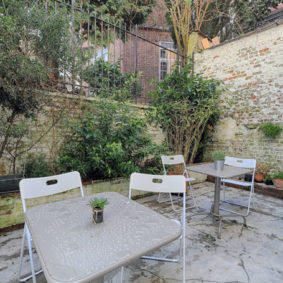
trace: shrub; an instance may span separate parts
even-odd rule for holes
[[[275,174],[274,173],[273,179],[283,179],[283,172],[281,171],[279,172]]]
[[[159,154],[164,153],[166,148],[152,143],[150,138],[146,133],[146,124],[145,120],[137,117],[125,104],[103,100],[94,102],[81,120],[70,125],[70,132],[66,137],[61,150],[59,159],[57,163],[59,169],[64,171],[77,170],[81,173],[83,179],[96,179],[120,177],[129,175],[135,171],[148,171],[155,172],[160,171],[161,167]],[[145,161],[151,156],[155,156],[159,160],[159,164],[149,168],[144,168]]]
[[[139,81],[140,74],[135,75],[135,74],[122,73],[120,69],[120,61],[113,63],[106,62],[102,59],[97,59],[94,64],[87,67],[84,71],[82,77],[90,86],[94,95],[98,96],[102,98],[112,98],[116,100],[123,101],[127,99],[131,99],[135,97],[140,96],[142,91],[142,87]]]
[[[280,135],[280,134],[282,130],[280,126],[276,124],[274,124],[270,122],[264,124],[260,127],[263,132],[266,136],[271,138],[275,138]]]
[[[219,105],[220,103],[218,87],[220,83],[212,79],[205,79],[199,74],[192,71],[192,63],[180,69],[178,64],[171,74],[166,76],[164,80],[158,83],[157,86],[153,92],[152,105],[155,106],[149,116],[150,119],[160,126],[166,135],[167,144],[170,150],[175,153],[183,153],[186,162],[193,163],[197,153],[200,141],[201,141],[208,124],[212,126],[211,122],[216,123],[219,113]]]
[[[51,175],[55,172],[52,171],[51,165],[51,162],[47,161],[46,155],[44,154],[39,154],[37,155],[33,154],[29,154],[27,158],[27,162],[25,163],[24,174],[26,178],[41,177],[43,177]]]

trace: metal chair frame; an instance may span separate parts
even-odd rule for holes
[[[73,172],[57,175],[47,177],[22,179],[19,184],[21,197],[22,201],[23,211],[25,215],[27,209],[25,200],[35,198],[47,196],[71,190],[76,188],[80,188],[81,196],[84,197],[84,193],[82,185],[81,178],[79,172],[75,171]],[[36,283],[36,275],[42,272],[42,269],[36,272],[35,272],[32,252],[31,235],[27,225],[25,222],[20,255],[20,266],[18,278],[18,281],[22,282],[32,278],[33,283]],[[27,239],[28,246],[29,256],[31,268],[31,274],[21,279],[22,266],[23,260],[23,256],[25,245]]]
[[[197,206],[196,202],[192,188],[190,181],[195,181],[195,179],[190,177],[189,176],[184,159],[183,155],[171,155],[169,156],[161,156],[162,163],[164,172],[164,175],[167,175],[166,166],[167,165],[182,165],[184,166],[184,170],[183,174],[186,178],[186,182],[188,182],[190,193],[192,197],[193,203],[194,204],[185,208],[187,209],[194,208]],[[174,205],[174,201],[178,200],[180,199],[179,195],[177,198],[173,199],[171,193],[169,193],[169,200],[161,201],[160,200],[160,196],[161,194],[159,193],[157,201],[158,201],[158,203],[168,202],[169,201],[171,202],[172,208],[175,212],[179,212],[181,210],[177,210]]]
[[[228,203],[229,204],[247,208],[247,209],[246,213],[240,213],[236,211],[220,207],[221,210],[227,211],[241,216],[246,217],[249,215],[254,192],[254,179],[256,164],[256,160],[254,159],[245,159],[226,156],[225,159],[225,165],[244,168],[252,169],[252,182],[244,182],[232,179],[221,179],[222,186],[223,190],[223,198],[222,202],[224,203]],[[246,187],[250,187],[250,191],[248,200],[248,204],[244,204],[231,201],[226,199],[226,197],[225,192],[226,188],[225,184],[231,184],[238,185]]]
[[[130,178],[129,193],[129,198],[131,200],[132,190],[137,190],[150,192],[161,193],[183,193],[183,205],[182,212],[181,223],[178,221],[182,228],[182,235],[180,239],[180,256],[182,252],[182,265],[183,269],[182,276],[182,282],[184,283],[186,282],[185,263],[185,239],[186,219],[185,221],[186,213],[186,179],[181,175],[174,175],[170,176],[164,175],[154,175],[137,173],[133,173]],[[155,260],[169,262],[180,262],[180,257],[176,259],[155,257],[149,256],[142,256],[143,259]]]

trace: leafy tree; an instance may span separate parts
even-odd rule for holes
[[[148,15],[150,14],[155,3],[155,0],[90,0],[89,3],[90,11],[96,11],[97,16],[103,15],[103,17],[108,19],[112,22],[117,20],[121,20],[128,26],[136,24],[143,24],[146,20]],[[88,1],[82,0],[83,7],[88,7]]]
[[[11,0],[7,1],[3,0],[0,3],[0,106],[1,110],[0,115],[0,158],[2,158],[5,151],[11,155],[14,162],[14,169],[16,157],[32,148],[43,136],[40,137],[24,146],[24,136],[30,135],[31,122],[36,120],[38,114],[41,110],[43,105],[50,102],[42,89],[46,85],[50,83],[50,75],[60,71],[68,69],[71,63],[69,40],[70,36],[69,27],[69,18],[64,9],[47,11],[41,5],[37,5],[36,1]],[[56,66],[52,63],[56,62]]]
[[[160,164],[160,152],[164,151],[164,147],[158,146],[152,143],[150,138],[146,133],[146,123],[144,119],[138,117],[125,104],[107,101],[108,100],[98,100],[93,103],[79,122],[70,123],[70,132],[65,138],[58,162],[58,169],[63,171],[78,170],[84,179],[94,179],[109,178],[127,176],[134,171],[149,170],[156,173],[161,169],[155,166],[149,168],[141,169],[148,158],[153,155]]]
[[[168,10],[167,15],[167,19],[171,27],[171,32],[173,38],[177,44],[181,57],[182,65],[186,65],[193,52],[197,42],[198,36],[197,32],[201,29],[204,20],[208,9],[212,0],[165,0]]]
[[[201,29],[207,35],[212,38],[217,35],[219,35],[222,42],[223,40],[233,38],[241,34],[255,29],[258,24],[270,13],[270,7],[276,7],[282,0],[240,0],[236,1],[224,0],[217,0],[212,2],[208,10],[206,18]]]
[[[177,154],[183,154],[186,162],[193,163],[197,153],[200,142],[209,123],[216,123],[219,113],[219,96],[220,92],[218,88],[220,83],[212,79],[206,80],[199,74],[192,72],[192,65],[191,63],[181,68],[177,65],[172,73],[165,77],[163,81],[159,82],[156,88],[153,92],[153,96],[152,103],[155,107],[150,114],[150,120],[161,126],[162,130],[166,135],[166,139],[169,150]]]

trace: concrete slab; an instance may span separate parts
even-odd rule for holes
[[[234,282],[269,283],[276,283],[283,282],[283,200],[261,195],[255,195],[253,210],[247,219],[248,227],[243,227],[241,218],[230,218],[223,221],[221,240],[217,238],[217,227],[213,222],[211,217],[207,215],[198,215],[187,221],[186,235],[187,257],[186,263],[187,282],[213,282],[230,283]],[[180,265],[175,263],[168,263],[144,260],[140,259],[125,267],[124,282],[144,283],[175,282],[181,282],[181,272]],[[0,283],[16,283],[18,268],[18,259],[21,241],[22,229],[4,234],[0,236]],[[200,207],[209,210],[213,197],[213,183],[205,183],[194,185],[197,202]],[[180,217],[173,212],[169,203],[157,204],[155,196],[137,200],[172,219]],[[178,256],[179,240],[155,252],[154,255],[171,257]],[[242,199],[248,196],[248,192],[232,188],[229,189],[231,197]],[[110,282],[119,282],[119,271],[115,271],[106,278]],[[43,273],[38,278],[37,283],[46,283]],[[25,262],[28,263],[28,254],[25,252]]]

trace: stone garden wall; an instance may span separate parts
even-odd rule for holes
[[[240,157],[253,158],[264,163],[271,163],[274,171],[280,170],[283,171],[283,131],[280,136],[275,139],[266,138],[259,127],[266,122],[279,123],[283,129],[283,21],[277,23],[245,35],[240,38],[206,50],[201,53],[195,55],[196,62],[195,67],[196,71],[202,71],[206,77],[223,80],[226,90],[223,96],[224,104],[223,102],[224,109],[219,123],[212,133],[205,155],[206,160],[211,159],[211,152],[215,149],[223,149],[227,155]]]
[[[211,160],[211,152],[215,149],[223,149],[227,155],[250,158],[254,158],[264,163],[271,163],[274,171],[283,170],[283,133],[276,139],[266,138],[259,128],[262,124],[269,121],[280,124],[283,128],[283,27],[281,22],[243,36],[237,39],[203,51],[195,56],[195,70],[203,72],[205,76],[217,79],[223,80],[226,90],[223,96],[223,111],[220,121],[212,133],[205,154],[205,160]],[[84,110],[85,101],[90,101],[94,98],[84,98],[74,95],[50,94],[51,98],[56,102],[54,107],[47,106],[34,128],[31,138],[35,140],[50,127],[53,122],[60,117],[60,122],[34,147],[33,151],[47,153],[51,159],[57,155],[62,139],[68,129],[63,121],[67,119],[79,119]],[[0,175],[8,174],[11,170],[8,156],[0,161]],[[149,131],[155,142],[161,143],[164,138],[161,130],[151,127]],[[133,109],[139,112],[142,117],[147,110],[148,106],[133,105]],[[19,160],[18,165],[23,161]]]

